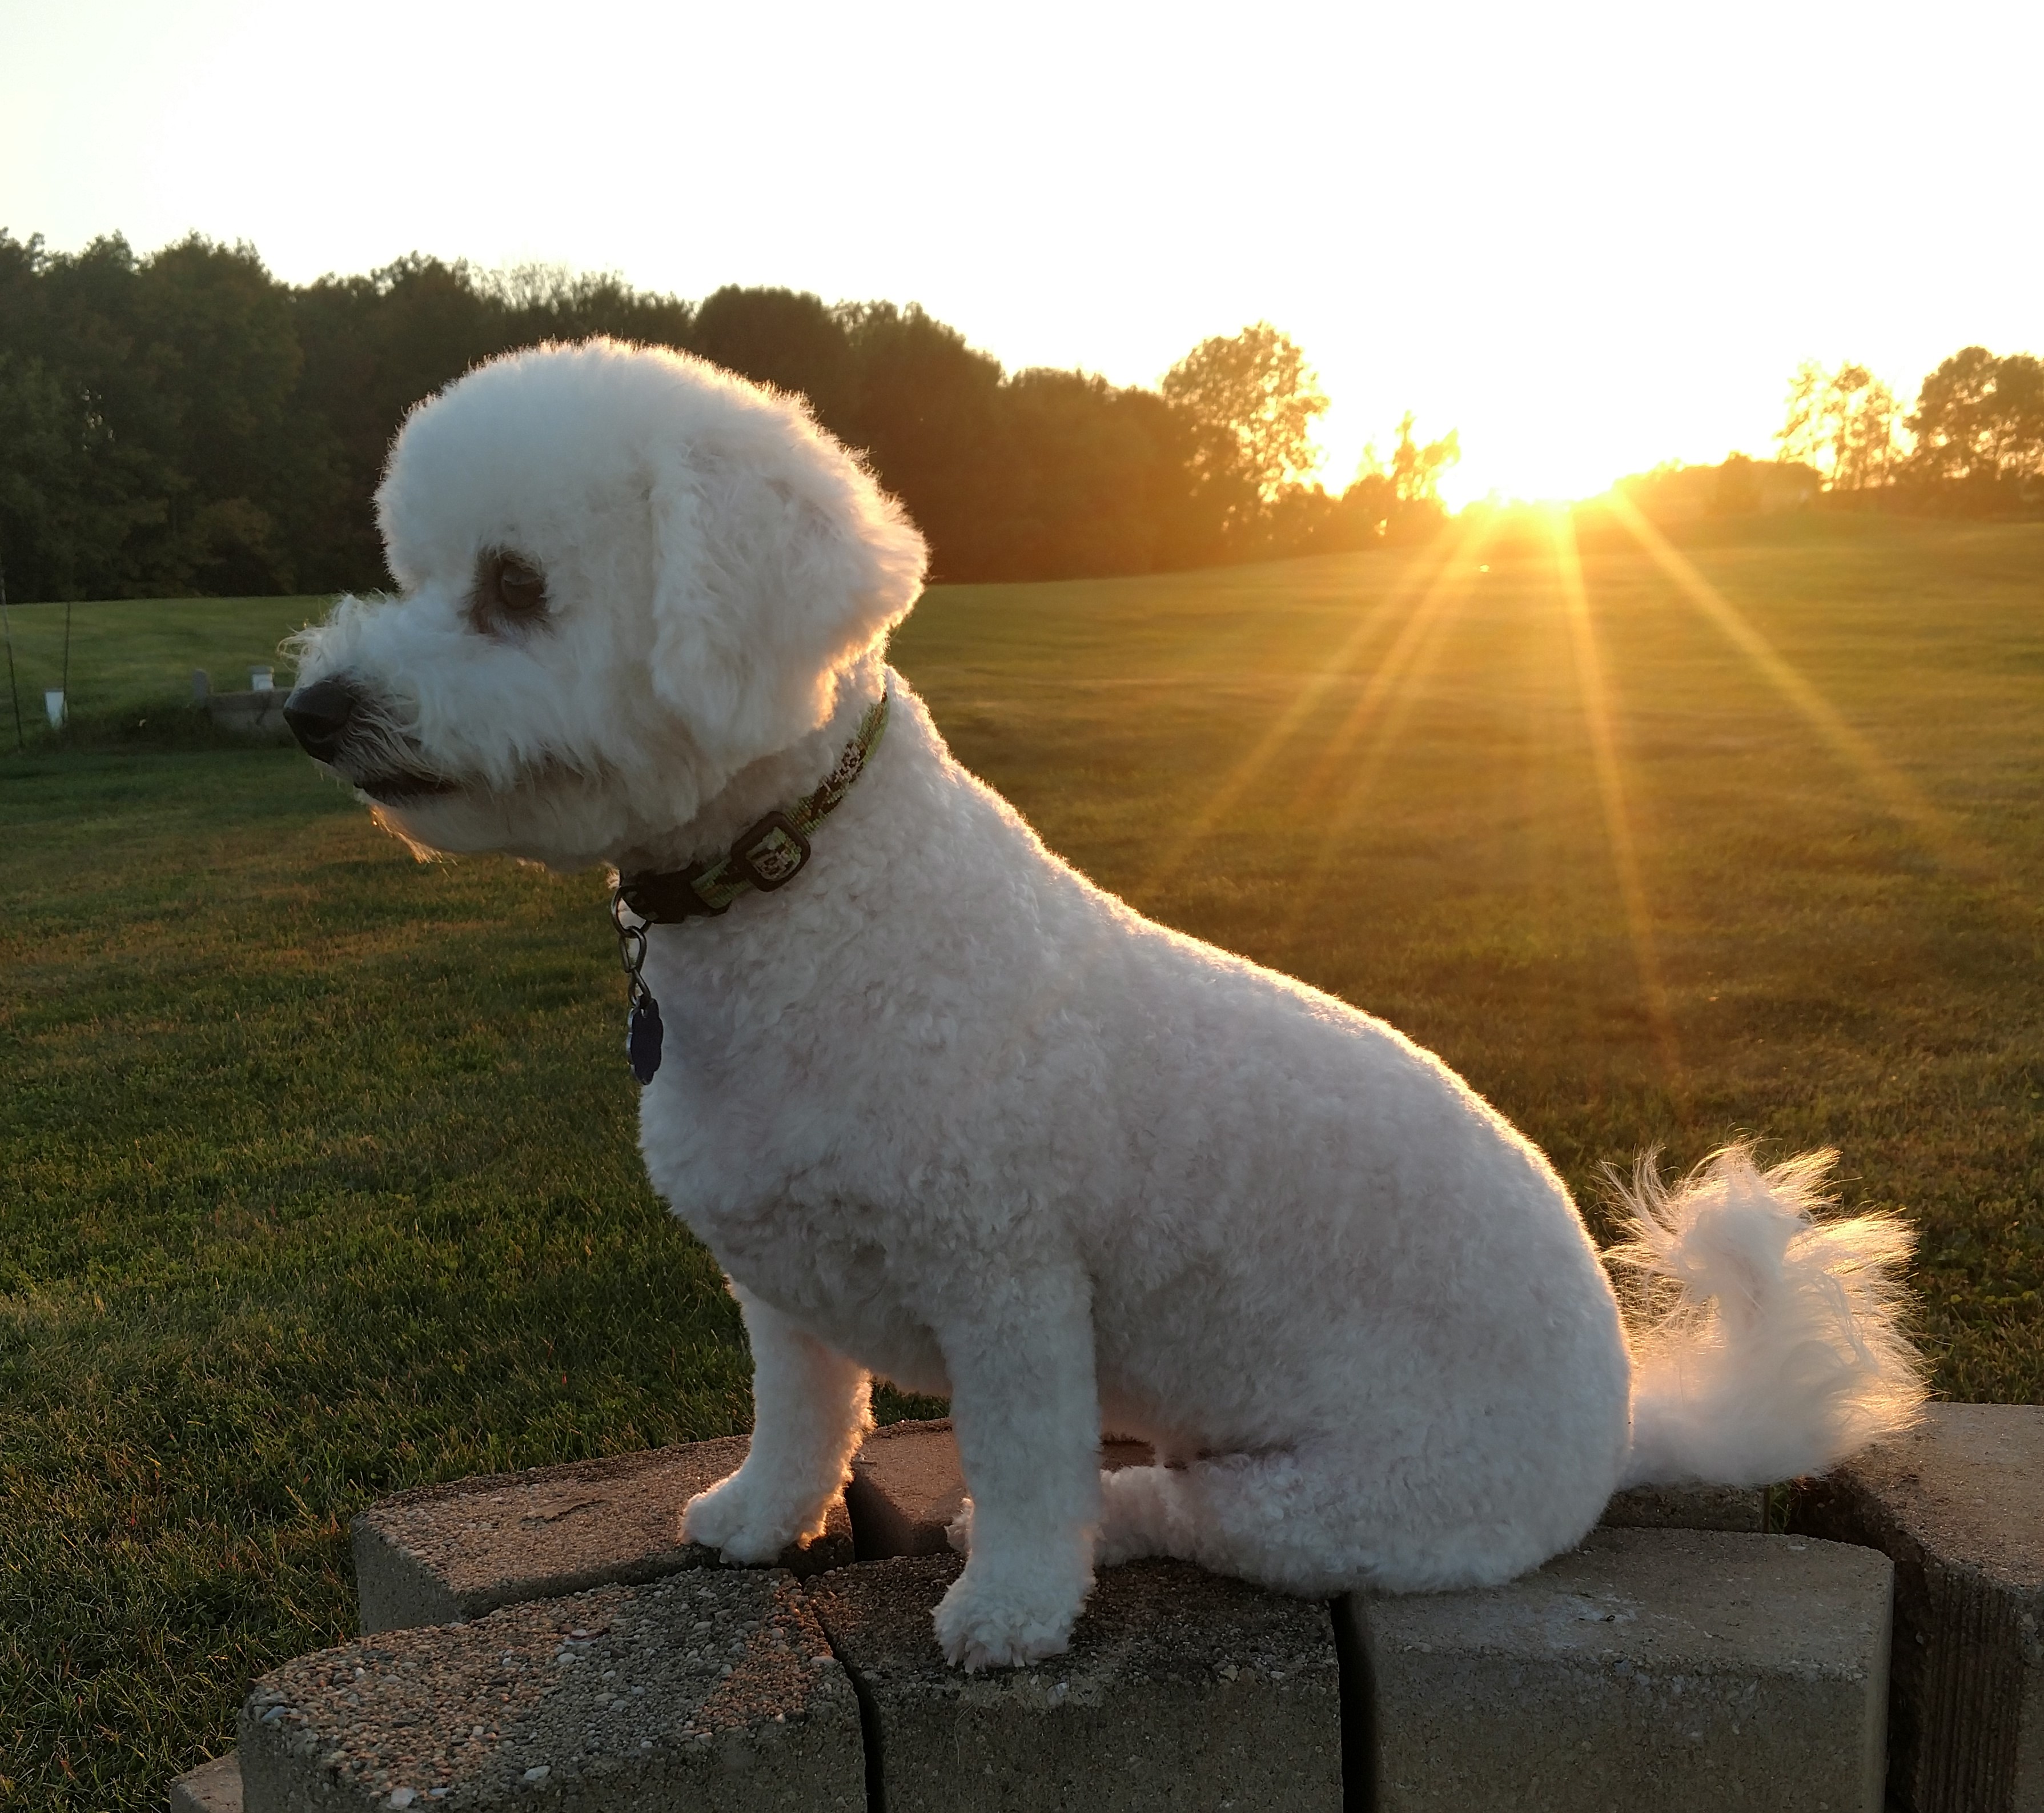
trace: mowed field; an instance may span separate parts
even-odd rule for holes
[[[1586,516],[1581,538],[1531,518],[1416,549],[1142,580],[936,590],[898,637],[895,656],[968,764],[1012,797],[1058,852],[1155,916],[1337,992],[1440,1051],[1548,1150],[1608,1234],[1602,1168],[1656,1147],[1677,1168],[1740,1136],[1773,1155],[1835,1145],[1844,1202],[1901,1210],[1920,1228],[1921,1330],[1945,1395],[2036,1402],[2044,1373],[2044,525],[1952,526],[1835,518],[1769,520],[1667,549]],[[290,750],[225,747],[179,715],[193,664],[233,686],[321,600],[79,606],[71,678],[81,733],[0,761],[0,1807],[91,1810],[159,1806],[168,1776],[227,1744],[247,1681],[271,1663],[348,1634],[348,1518],[373,1496],[420,1481],[731,1432],[750,1415],[742,1333],[712,1262],[662,1211],[640,1175],[603,883],[486,861],[419,864]],[[12,613],[26,709],[39,698],[61,607]]]

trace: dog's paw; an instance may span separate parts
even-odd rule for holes
[[[774,1516],[740,1470],[688,1501],[682,1514],[681,1532],[684,1540],[715,1548],[726,1563],[743,1566],[774,1561],[802,1532],[801,1520],[786,1515]]]
[[[1084,1604],[1086,1584],[1047,1575],[1039,1580],[1010,1570],[995,1572],[970,1564],[942,1599],[933,1617],[936,1634],[947,1661],[968,1671],[1022,1665],[1063,1653],[1068,1647],[1071,1628]]]
[[[967,1557],[970,1554],[974,1508],[972,1498],[966,1496],[962,1499],[960,1510],[946,1527],[946,1538],[948,1546],[956,1553]]]

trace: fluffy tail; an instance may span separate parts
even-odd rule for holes
[[[1837,1154],[1810,1153],[1762,1172],[1745,1145],[1714,1154],[1671,1192],[1651,1157],[1641,1160],[1625,1198],[1632,1214],[1631,1239],[1608,1252],[1625,1303],[1633,1365],[1631,1449],[1623,1483],[1761,1484],[1822,1470],[1915,1421],[1925,1395],[1923,1362],[1900,1326],[1906,1295],[1897,1274],[1913,1246],[1913,1234],[1895,1217],[1876,1214],[1819,1221],[1814,1211],[1834,1205],[1822,1187]]]

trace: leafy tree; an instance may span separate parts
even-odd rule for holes
[[[1438,491],[1441,475],[1460,462],[1459,433],[1453,429],[1439,439],[1421,445],[1412,438],[1416,415],[1408,410],[1401,418],[1397,429],[1397,440],[1388,464],[1381,460],[1373,443],[1366,445],[1358,476],[1382,475],[1389,480],[1393,502],[1402,510],[1438,514],[1443,510]]]
[[[1408,419],[1390,468],[1336,499],[1302,480],[1316,459],[1309,430],[1327,403],[1297,345],[1265,323],[1197,347],[1157,391],[1120,387],[1080,371],[1012,373],[916,306],[827,303],[806,292],[727,286],[699,303],[635,291],[617,278],[534,264],[492,273],[414,253],[369,273],[286,287],[267,273],[252,248],[189,237],[142,259],[116,235],[64,256],[0,231],[0,550],[15,598],[370,588],[384,579],[372,499],[392,437],[410,408],[482,360],[520,345],[599,334],[684,348],[809,399],[821,421],[863,456],[924,527],[940,576],[974,579],[1145,572],[1374,539],[1394,518],[1439,509],[1433,480],[1454,440],[1415,446]]]
[[[720,366],[754,380],[808,398],[819,420],[841,435],[849,425],[859,391],[854,354],[845,320],[815,294],[781,288],[745,288],[728,286],[713,293],[696,308],[687,346]]]
[[[1846,362],[1829,373],[1818,362],[1805,360],[1792,379],[1784,427],[1776,434],[1782,461],[1805,463],[1817,471],[1830,490],[1856,492],[1891,483],[1900,460],[1901,410],[1891,389],[1862,365]]]
[[[2044,476],[2044,361],[2026,353],[1996,357],[1982,348],[1973,345],[1945,360],[1925,380],[1907,426],[1917,440],[1911,470],[1927,479],[1977,484],[2001,484]]]
[[[1267,322],[1258,322],[1231,337],[1214,337],[1203,341],[1170,370],[1159,385],[1162,398],[1187,419],[1191,432],[1191,473],[1196,490],[1207,495],[1221,541],[1239,542],[1255,540],[1282,491],[1303,480],[1320,462],[1312,437],[1312,425],[1329,404],[1298,345]]]

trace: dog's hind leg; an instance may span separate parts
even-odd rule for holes
[[[754,1362],[755,1427],[747,1459],[737,1472],[687,1503],[682,1530],[686,1538],[717,1548],[726,1561],[750,1565],[774,1561],[791,1544],[822,1533],[830,1503],[849,1477],[850,1461],[870,1426],[870,1379],[864,1369],[811,1337],[784,1315],[733,1285],[746,1322]]]
[[[1169,1556],[1285,1592],[1314,1597],[1362,1588],[1401,1592],[1494,1584],[1514,1576],[1581,1536],[1580,1528],[1559,1537],[1509,1511],[1487,1516],[1438,1480],[1401,1490],[1381,1462],[1372,1464],[1339,1444],[1204,1457],[1181,1468],[1157,1466],[1125,1468],[1103,1476],[1104,1517],[1097,1563],[1105,1567],[1146,1556]]]

